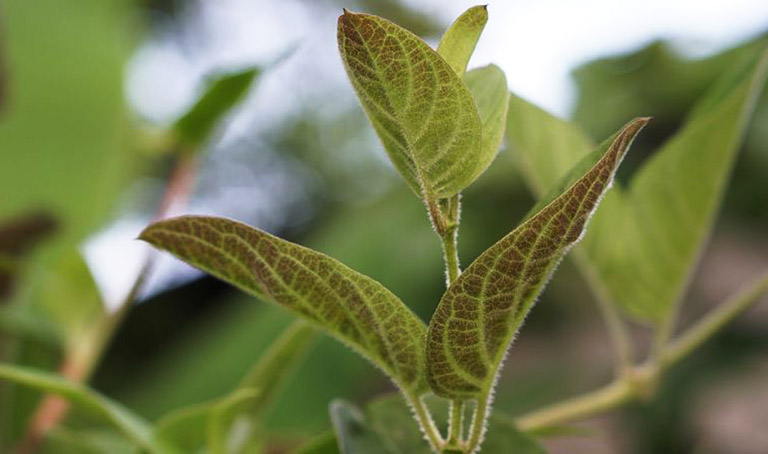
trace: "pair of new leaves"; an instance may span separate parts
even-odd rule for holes
[[[631,141],[648,120],[636,119],[594,153],[583,167],[584,171],[511,233],[482,254],[446,291],[428,327],[384,286],[328,257],[232,220],[207,217],[180,217],[153,224],[141,234],[141,238],[238,287],[297,312],[356,349],[382,369],[412,398],[431,391],[451,399],[485,398],[489,393],[505,352],[533,302],[562,256],[581,236],[590,215],[609,186]],[[430,207],[456,195],[478,177],[494,158],[504,133],[509,95],[503,73],[494,66],[463,73],[488,16],[484,7],[473,7],[458,19],[443,37],[437,52],[413,34],[382,18],[346,12],[339,19],[339,46],[347,71],[368,115],[393,162],[410,186]]]

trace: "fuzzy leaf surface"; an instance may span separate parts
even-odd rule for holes
[[[447,61],[461,79],[463,77],[468,63],[487,22],[488,18],[487,6],[483,5],[479,5],[470,8],[455,20],[444,34],[438,44],[437,53]]]
[[[446,398],[470,399],[486,396],[492,387],[504,356],[515,334],[558,263],[571,246],[581,238],[589,218],[613,180],[616,171],[631,142],[649,119],[640,118],[629,123],[616,137],[599,160],[576,181],[513,231],[480,255],[448,289],[441,300],[429,326],[426,349],[428,382],[435,393]]]
[[[418,391],[425,388],[425,380],[423,350],[425,331],[424,323],[393,294],[379,283],[322,254],[284,240],[236,221],[220,218],[197,216],[184,216],[153,223],[141,233],[140,238],[215,276],[232,284],[247,292],[287,308],[318,325],[365,356],[391,377],[404,389]]]
[[[596,290],[636,319],[652,323],[662,321],[680,300],[703,247],[711,231],[744,131],[766,78],[766,53],[754,56],[731,68],[699,103],[678,133],[673,137],[638,170],[626,189],[618,188],[606,195],[578,252],[584,258],[578,262]],[[590,149],[589,140],[575,125],[559,119],[514,96],[510,102],[510,116],[516,122],[508,121],[507,139],[528,184],[536,194],[541,195]]]
[[[346,12],[338,20],[338,45],[347,73],[366,113],[379,136],[392,162],[414,192],[428,200],[447,198],[455,195],[474,181],[484,169],[478,163],[478,155],[481,151],[481,123],[474,99],[466,85],[446,61],[417,36],[391,22],[376,16]]]
[[[184,143],[194,149],[208,140],[223,117],[238,105],[262,71],[256,67],[251,67],[239,71],[217,74],[210,79],[205,90],[198,99],[186,113],[175,122],[173,128]]]

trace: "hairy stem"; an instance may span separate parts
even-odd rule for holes
[[[414,413],[416,419],[433,452],[440,453],[442,448],[444,445],[444,441],[441,436],[428,409],[420,397],[417,396],[410,393],[406,393],[405,396],[409,403]]]
[[[744,287],[742,291],[720,304],[708,314],[667,346],[663,351],[660,358],[662,367],[672,366],[687,356],[711,338],[735,318],[749,308],[762,296],[768,292],[768,272],[762,276]]]
[[[458,237],[458,230],[457,226],[454,226],[447,229],[448,230],[444,234],[440,236],[443,248],[446,271],[446,278],[447,286],[449,286],[460,276],[460,267],[457,247]]]
[[[473,453],[478,449],[483,440],[486,428],[488,418],[490,414],[490,389],[478,400],[477,405],[473,414],[471,423],[469,436],[467,442],[467,453]]]
[[[450,416],[448,436],[446,444],[450,446],[460,446],[463,442],[463,424],[464,402],[460,400],[452,400],[450,406]]]

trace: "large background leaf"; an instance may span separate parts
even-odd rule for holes
[[[607,195],[583,244],[589,266],[597,276],[602,292],[632,315],[642,320],[657,321],[665,317],[680,298],[704,243],[708,237],[743,133],[766,74],[765,57],[753,52],[720,79],[690,116],[683,129],[641,168],[626,191],[619,189]],[[532,119],[525,123],[508,121],[507,137],[530,185],[539,195],[565,173],[553,168],[549,162],[561,163],[562,168],[577,161],[587,150],[588,141],[578,128],[551,116],[518,98],[510,102],[511,118]],[[533,127],[534,119],[541,120]]]

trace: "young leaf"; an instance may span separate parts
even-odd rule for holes
[[[414,191],[428,202],[453,196],[473,182],[484,169],[478,164],[481,151],[481,127],[480,118],[471,93],[450,65],[421,39],[391,22],[375,16],[345,11],[338,21],[338,40],[340,52],[348,75],[366,112],[394,165]]]
[[[160,441],[153,439],[151,425],[142,418],[121,405],[82,385],[64,379],[59,376],[23,367],[0,363],[0,378],[31,387],[43,392],[57,394],[83,409],[91,411],[103,417],[120,430],[129,438],[137,444],[153,453],[164,453],[169,452],[169,447]]]
[[[478,5],[470,8],[457,18],[442,37],[438,45],[437,52],[441,56],[447,61],[461,79],[463,77],[468,63],[488,19],[487,5]]]
[[[141,233],[140,238],[161,249],[167,250],[183,260],[252,294],[285,307],[318,325],[365,356],[386,373],[402,388],[411,391],[425,390],[423,348],[425,324],[393,294],[377,282],[322,254],[286,241],[241,223],[221,218],[185,216],[153,223]]]
[[[428,382],[435,393],[443,397],[464,399],[486,397],[490,391],[505,353],[514,336],[560,259],[582,235],[589,218],[612,181],[616,170],[633,139],[649,119],[641,118],[629,123],[619,134],[601,158],[578,180],[508,235],[480,255],[449,288],[441,300],[429,326],[426,349]]]
[[[766,76],[768,53],[761,58],[755,56],[741,65],[735,65],[699,104],[682,129],[638,171],[626,191],[619,187],[606,196],[582,244],[585,260],[579,261],[587,274],[596,277],[593,283],[612,301],[638,320],[658,322],[666,317],[680,299],[689,276],[708,236],[747,123]],[[576,126],[560,120],[513,96],[510,105],[511,117],[517,120],[507,124],[507,138],[529,185],[539,196],[589,150],[589,142]]]
[[[172,125],[174,130],[189,150],[194,150],[207,141],[222,118],[238,104],[261,73],[259,67],[250,67],[238,71],[218,74],[211,78],[204,92],[188,111]]]
[[[378,434],[370,428],[363,414],[358,408],[351,404],[343,401],[338,400],[331,403],[330,410],[331,418],[337,437],[339,449],[342,454],[357,454],[361,453],[370,454],[396,454],[387,449]]]
[[[489,65],[484,67],[473,69],[465,75],[464,80],[468,86],[475,100],[480,116],[482,128],[482,151],[478,156],[478,166],[484,171],[491,163],[496,156],[504,136],[509,105],[508,101],[510,95],[505,75],[503,71],[495,65]]]

